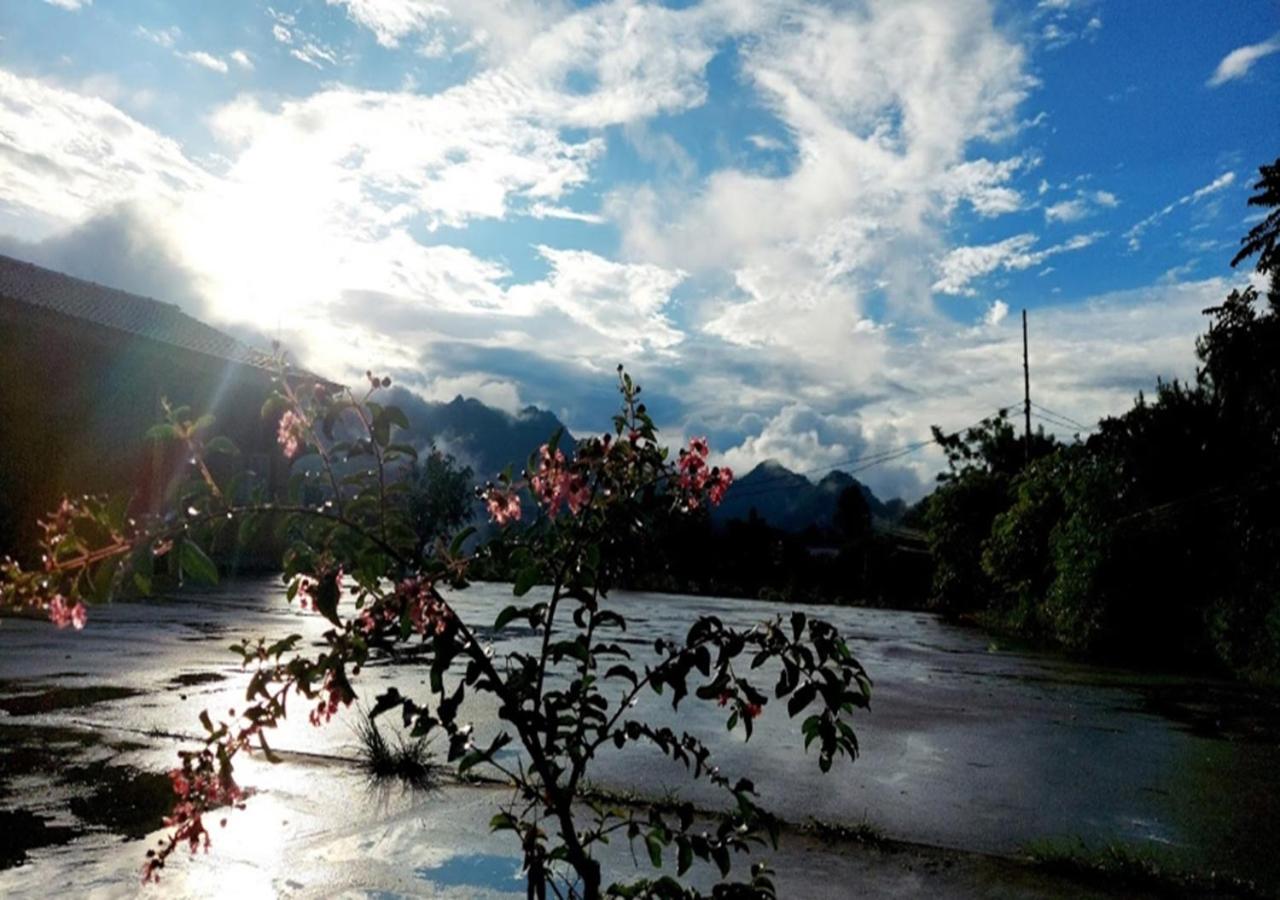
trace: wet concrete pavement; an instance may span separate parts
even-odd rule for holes
[[[749,744],[724,731],[722,710],[689,702],[675,718],[664,698],[649,696],[644,712],[710,738],[722,770],[756,778],[771,809],[790,821],[868,822],[902,844],[890,860],[883,851],[835,852],[798,838],[776,859],[783,882],[832,889],[858,884],[873,894],[938,893],[942,896],[988,895],[1034,877],[1009,896],[1054,895],[1055,883],[987,855],[1018,853],[1037,841],[1082,841],[1091,848],[1115,842],[1153,851],[1188,868],[1224,870],[1271,885],[1280,883],[1271,824],[1280,821],[1280,717],[1271,698],[1221,681],[1148,675],[1087,665],[1044,653],[995,649],[986,635],[913,612],[821,608],[808,611],[836,622],[875,681],[872,710],[857,721],[863,757],[822,777],[779,704],[769,706]],[[370,794],[359,776],[337,760],[353,756],[350,721],[315,731],[301,718],[271,742],[280,749],[320,755],[270,768],[253,762],[244,782],[261,788],[246,814],[234,816],[211,856],[176,862],[164,893],[207,897],[209,878],[246,896],[285,893],[362,896],[503,894],[513,885],[482,883],[515,862],[506,838],[486,834],[494,800],[484,790],[457,787],[437,796]],[[239,581],[199,595],[94,609],[89,628],[77,635],[34,622],[0,623],[0,693],[20,701],[0,717],[0,729],[37,726],[95,735],[94,747],[67,743],[68,765],[106,764],[135,772],[160,772],[172,765],[176,734],[195,734],[198,711],[239,705],[245,677],[226,645],[243,637],[320,634],[322,622],[287,606],[274,582]],[[53,766],[6,780],[0,808],[35,808],[52,828],[74,828],[74,842],[34,849],[22,867],[0,872],[0,894],[74,885],[79,893],[121,896],[134,893],[143,844],[121,844],[121,828],[81,821],[66,810],[68,787]],[[631,622],[628,639],[640,657],[655,638],[681,635],[699,612],[746,624],[781,611],[764,603],[619,593],[612,600]],[[654,792],[682,784],[678,771],[659,758],[629,752],[603,758],[594,778],[602,787]],[[456,598],[463,616],[486,623],[511,599],[506,585],[479,585]],[[372,667],[363,680],[368,701],[384,683],[408,693],[426,679],[423,670],[402,665]],[[120,693],[75,706],[75,696],[40,702],[53,689],[114,688]],[[493,709],[482,705],[470,711],[481,734],[493,727]]]

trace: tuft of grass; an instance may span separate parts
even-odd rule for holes
[[[1212,871],[1205,873],[1182,870],[1159,859],[1156,855],[1119,844],[1107,844],[1098,849],[1089,847],[1082,839],[1073,843],[1041,842],[1028,846],[1025,851],[1033,865],[1047,871],[1106,886],[1153,892],[1159,896],[1196,898],[1208,896],[1220,897],[1261,898],[1269,896],[1252,882],[1229,874]]]
[[[390,740],[366,711],[364,712],[355,728],[358,745],[359,766],[374,783],[397,781],[415,790],[430,790],[439,786],[444,770],[430,748],[430,739],[425,737],[417,738],[408,737],[397,731]]]
[[[826,842],[856,843],[871,847],[883,848],[891,843],[881,828],[865,819],[851,824],[830,822],[811,817],[799,829],[802,833],[811,834]]]

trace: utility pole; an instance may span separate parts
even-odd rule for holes
[[[1026,464],[1030,464],[1031,448],[1031,409],[1029,387],[1029,372],[1027,326],[1027,312],[1024,307],[1022,314],[1024,387],[1024,417],[1025,421],[1024,438],[1024,456]]]

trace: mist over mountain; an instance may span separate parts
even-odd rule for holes
[[[529,455],[549,439],[558,429],[563,430],[559,446],[569,455],[577,442],[553,413],[531,406],[514,415],[489,406],[477,399],[458,396],[448,402],[429,401],[404,388],[396,387],[388,395],[387,402],[401,407],[411,424],[403,438],[421,449],[431,445],[471,467],[478,483],[492,478],[509,464],[516,474],[524,467]]]
[[[905,501],[897,498],[887,501],[879,499],[871,489],[849,474],[838,470],[828,473],[815,483],[803,475],[790,470],[775,460],[766,460],[738,479],[721,505],[712,512],[713,522],[722,523],[735,519],[747,519],[753,508],[759,516],[775,527],[788,531],[800,531],[812,525],[823,527],[830,525],[840,494],[849,487],[856,486],[861,490],[874,520],[893,522],[898,520],[906,509]]]

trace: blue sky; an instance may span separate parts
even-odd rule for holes
[[[913,0],[825,3],[749,0],[670,4],[389,0],[175,3],[146,0],[9,0],[0,7],[0,250],[171,301],[241,335],[279,336],[312,366],[336,377],[383,369],[431,399],[470,395],[515,412],[528,403],[552,409],[577,431],[605,425],[613,366],[624,361],[653,394],[651,405],[672,439],[707,432],[724,460],[743,470],[768,457],[808,472],[919,440],[932,424],[959,428],[1020,397],[1019,309],[1031,311],[1033,394],[1045,406],[1085,422],[1121,409],[1159,377],[1189,376],[1201,311],[1247,277],[1226,265],[1252,213],[1244,204],[1258,166],[1280,153],[1280,8],[1271,0],[1192,2]],[[929,450],[863,473],[877,491],[917,497],[940,463]]]

